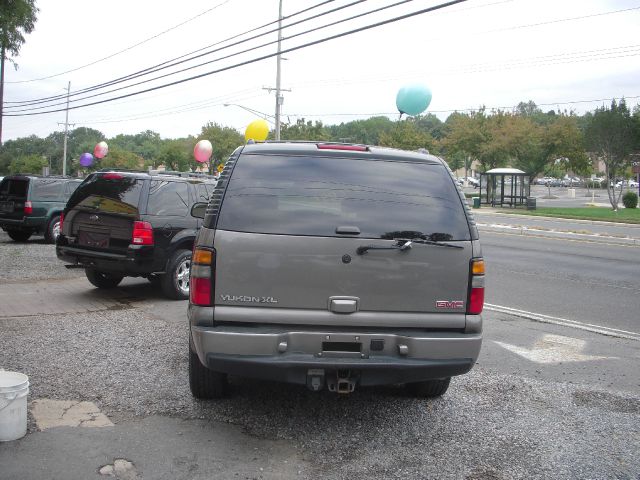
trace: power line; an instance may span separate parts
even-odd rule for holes
[[[71,96],[75,96],[129,80],[186,62],[190,61],[215,52],[229,48],[277,31],[277,29],[271,30],[235,43],[222,48],[210,51],[178,62],[179,60],[207,49],[236,39],[272,25],[279,21],[276,20],[224,39],[182,55],[124,76],[75,91]],[[55,96],[45,97],[38,99],[10,102],[5,102],[5,104],[21,104],[16,107],[42,103],[48,103],[65,97],[61,95]],[[284,28],[317,18],[328,13],[332,13],[340,9],[348,7],[367,0],[357,0],[347,5],[323,13],[283,27]],[[299,11],[284,18],[289,19],[317,8],[336,0],[325,0],[317,4]],[[168,65],[171,61],[176,63]]]
[[[271,41],[255,47],[248,48],[244,50],[237,52],[186,68],[149,79],[125,86],[92,95],[79,98],[72,101],[79,101],[88,99],[141,85],[170,76],[200,67],[259,49],[277,43],[277,41]],[[355,15],[289,36],[284,40],[290,40],[294,38],[343,23],[391,8],[410,2],[415,0],[401,0],[393,4],[388,5],[363,13]],[[24,112],[54,107],[63,103],[58,103],[39,107],[29,108],[18,110],[13,110],[16,117],[15,112]],[[357,0],[345,6],[333,10],[332,12],[348,7],[366,0]],[[323,13],[296,23],[285,26],[284,28],[300,23],[325,14]],[[254,62],[253,60],[235,65],[240,66]],[[265,59],[277,55],[277,53],[260,58]],[[212,73],[227,70],[230,68],[224,68]],[[183,82],[179,81],[166,85],[170,85]],[[25,105],[15,106],[11,108],[19,108]],[[196,76],[191,78],[198,78],[205,75]],[[56,110],[41,113],[49,113],[57,111]],[[150,90],[148,89],[138,93],[143,93]],[[224,47],[218,50],[223,50],[229,47]],[[126,94],[125,96],[115,98],[127,98]],[[297,50],[299,48],[295,48],[289,51]],[[132,95],[138,94],[134,92]],[[93,105],[94,103],[85,105]],[[162,86],[157,88],[163,88]],[[78,108],[77,106],[72,108]]]
[[[188,23],[199,18],[208,13],[231,1],[232,0],[226,0],[202,12],[197,15],[167,29],[159,33],[128,47],[100,59],[78,67],[56,74],[44,77],[27,80],[8,82],[4,83],[11,84],[19,84],[45,80],[58,77],[70,73],[83,69],[114,57],[135,48],[159,37]]]

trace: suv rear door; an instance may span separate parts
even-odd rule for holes
[[[234,307],[269,307],[278,309],[277,322],[298,323],[304,318],[315,324],[327,323],[349,325],[464,328],[470,261],[472,256],[471,233],[460,195],[446,167],[439,161],[386,161],[363,158],[241,155],[230,178],[218,218],[214,244],[216,251],[216,277],[215,290],[216,320],[234,320]],[[411,239],[431,241],[441,245],[413,243],[402,250],[398,248]],[[328,315],[328,311],[358,314],[343,316]]]
[[[190,199],[189,185],[186,181],[167,178],[151,179],[146,209],[145,219],[151,223],[154,230],[154,240],[159,252],[169,253],[172,238],[181,231],[187,228],[196,228],[197,222],[190,214],[190,206],[193,202]]]
[[[137,176],[118,172],[100,172],[91,175],[77,188],[68,201],[66,208],[62,234],[66,236],[72,245],[108,251],[115,253],[125,253],[132,240],[133,222],[140,219],[139,203],[145,180]]]
[[[5,218],[15,220],[19,220],[24,218],[24,209],[25,203],[28,199],[30,178],[21,176],[9,176],[4,178],[0,184],[0,218]]]

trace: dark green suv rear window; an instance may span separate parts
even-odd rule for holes
[[[409,236],[420,236],[437,240],[470,240],[470,231],[460,197],[444,165],[419,162],[370,160],[349,158],[298,157],[246,155],[240,157],[232,173],[220,210],[217,228],[246,232],[294,235],[336,236],[337,226],[353,226],[359,229],[361,238],[391,238]]]

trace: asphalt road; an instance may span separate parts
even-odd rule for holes
[[[358,480],[371,478],[496,480],[519,479],[639,479],[640,469],[640,404],[640,341],[533,320],[492,310],[485,311],[484,345],[478,363],[471,373],[454,379],[446,396],[428,401],[409,397],[399,387],[363,388],[348,396],[310,392],[302,387],[234,378],[229,399],[208,402],[194,401],[188,390],[186,302],[166,301],[146,280],[132,279],[113,291],[98,291],[87,282],[81,271],[64,269],[53,254],[53,247],[38,241],[19,246],[0,233],[0,368],[25,372],[30,377],[29,434],[20,440],[0,444],[0,479],[241,479],[321,478]],[[605,290],[620,292],[618,299],[625,306],[637,298],[638,284],[627,271],[621,284],[607,265],[637,254],[638,250],[600,245],[583,252],[559,240],[482,234],[488,269],[487,302],[529,308],[527,296],[544,295],[569,301],[577,296],[575,319],[587,314],[582,280],[591,280],[592,297],[598,297],[601,283],[630,287]],[[68,426],[46,427],[39,411],[61,411],[56,419]],[[74,424],[72,413],[92,405],[96,409]],[[585,274],[579,266],[580,258],[601,273]],[[535,268],[535,275],[522,276],[521,265]],[[566,310],[548,309],[553,315],[570,315]],[[522,282],[533,276],[542,278],[541,282]],[[557,293],[543,286],[552,281]]]
[[[547,315],[636,332],[640,334],[640,246],[624,246],[560,239],[541,238],[486,232],[481,233],[483,253],[487,262],[487,280],[486,301],[490,303]]]

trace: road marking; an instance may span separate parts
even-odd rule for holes
[[[568,319],[550,316],[526,311],[504,306],[489,304],[485,303],[485,309],[500,313],[504,313],[544,323],[548,323],[573,328],[584,330],[600,334],[614,337],[640,341],[640,333],[591,324]]]
[[[94,403],[86,401],[82,402],[78,401],[64,401],[45,399],[38,399],[33,401],[31,411],[39,429],[44,430],[55,427],[65,426],[78,427],[109,427],[114,425],[98,408]]]
[[[508,350],[526,359],[536,363],[545,364],[556,364],[564,362],[579,362],[608,359],[613,359],[617,357],[596,356],[588,355],[581,353],[584,348],[586,341],[578,339],[556,335],[546,334],[543,338],[534,344],[533,348],[529,349],[497,341],[495,343]]]
[[[479,231],[484,235],[492,234],[500,236],[511,236],[520,237],[524,236],[532,238],[578,243],[595,244],[608,246],[612,246],[628,248],[638,248],[640,245],[640,239],[635,238],[623,243],[599,240],[579,239],[557,236],[552,236],[544,235],[542,230],[540,233],[530,233],[533,231],[529,230],[526,236],[520,233],[513,233],[480,228]],[[620,238],[618,237],[594,237],[595,238],[606,239],[610,240]]]

